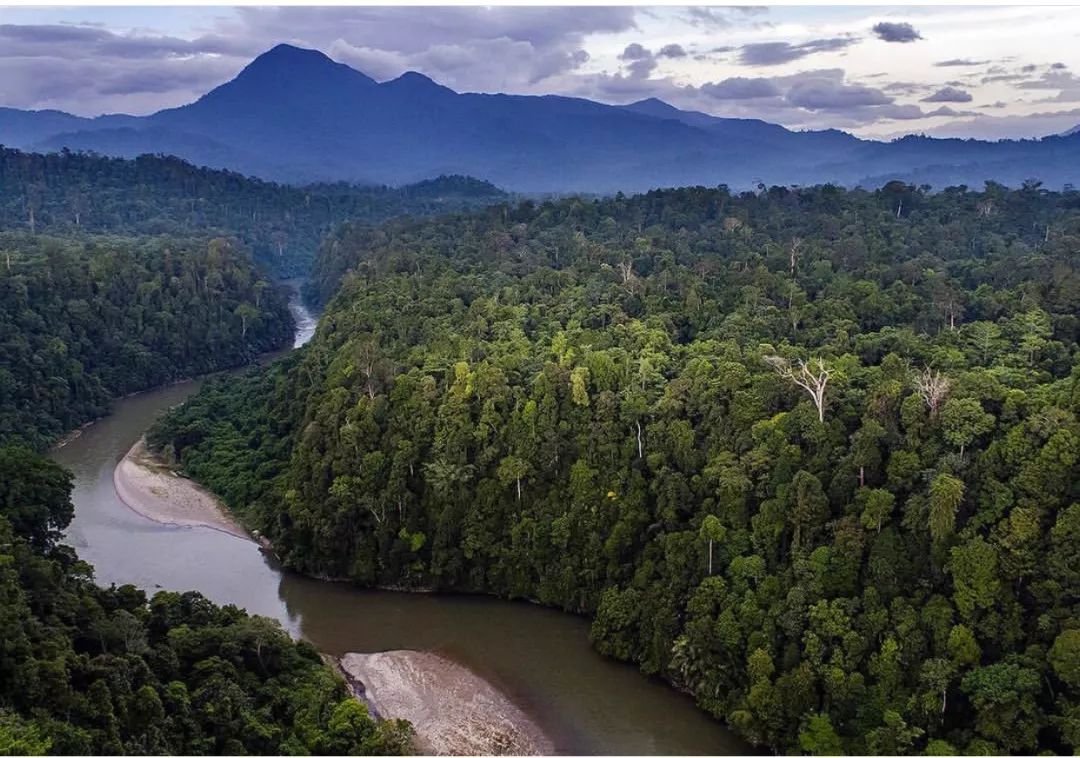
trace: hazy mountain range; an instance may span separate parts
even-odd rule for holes
[[[837,130],[797,132],[760,120],[722,118],[678,109],[654,98],[619,107],[572,97],[458,93],[412,71],[383,84],[316,51],[280,45],[256,58],[235,78],[187,105],[142,117],[117,115],[83,118],[56,111],[28,111],[0,108],[0,144],[39,151],[67,148],[128,157],[144,153],[169,153],[197,163],[287,182],[330,180],[399,184],[442,174],[469,174],[521,192],[637,190],[658,186],[725,183],[740,188],[755,184],[863,183],[877,185],[894,178],[941,187],[961,183],[979,187],[986,178],[1013,185],[1034,177],[1054,188],[1080,180],[1080,131],[1036,140],[992,142],[911,136],[891,142],[867,141]]]

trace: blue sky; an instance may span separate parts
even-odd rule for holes
[[[952,136],[1027,137],[1059,132],[1080,124],[1080,120],[1080,8],[1011,6],[909,7],[832,6],[768,7],[300,7],[288,7],[72,7],[0,7],[0,105],[27,108],[56,108],[84,115],[112,112],[144,113],[186,103],[238,73],[251,58],[280,41],[315,48],[380,80],[416,69],[459,91],[578,95],[617,104],[654,96],[682,107],[724,116],[761,118],[795,128],[841,128],[864,136],[886,137],[915,132]]]

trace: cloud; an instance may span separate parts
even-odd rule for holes
[[[757,66],[768,66],[786,63],[818,53],[842,50],[858,42],[859,38],[847,36],[811,40],[805,43],[795,44],[787,42],[772,42],[747,44],[739,48],[739,62],[744,65]]]
[[[978,112],[957,110],[949,106],[940,106],[932,111],[925,113],[925,117],[962,117],[979,115]]]
[[[648,59],[653,57],[651,52],[639,43],[633,43],[626,46],[622,53],[618,56],[620,60],[629,61],[634,61]]]
[[[680,44],[669,44],[664,46],[655,54],[649,49],[638,43],[631,43],[619,54],[618,59],[628,63],[626,67],[630,77],[634,79],[647,79],[658,66],[660,58],[681,58],[687,55],[685,50]]]
[[[972,67],[984,65],[990,62],[989,60],[977,60],[966,58],[961,58],[959,59],[952,59],[935,62],[933,65],[937,67]]]
[[[1057,69],[1052,67],[1037,78],[1024,81],[1014,85],[1017,89],[1026,90],[1057,90],[1057,94],[1037,101],[1046,103],[1055,102],[1067,103],[1072,102],[1080,102],[1080,78],[1065,69]]]
[[[922,99],[923,102],[940,103],[964,103],[973,101],[973,96],[967,91],[951,86],[947,86],[937,90],[932,94]]]
[[[881,40],[886,42],[907,43],[922,39],[920,33],[909,23],[887,22],[879,22],[872,27],[872,32]]]
[[[769,8],[765,6],[735,6],[723,7],[701,6],[690,6],[682,15],[683,19],[692,26],[713,29],[725,29],[748,17],[765,15],[769,12]]]
[[[707,83],[701,86],[701,91],[710,97],[720,100],[743,100],[779,97],[782,93],[781,89],[769,78],[754,78],[735,77],[712,83]]]
[[[797,106],[812,110],[846,110],[871,106],[891,105],[894,101],[878,89],[857,85],[849,85],[829,79],[822,78],[797,84],[786,95],[787,101]]]
[[[1058,134],[1071,128],[1080,122],[1080,107],[1065,111],[1043,112],[1026,115],[994,116],[983,114],[969,118],[954,120],[944,125],[926,130],[928,134],[950,137],[955,136],[985,139],[995,139],[1025,137],[1030,138]]]
[[[925,85],[915,82],[896,81],[883,85],[881,89],[886,92],[893,93],[897,93],[907,95],[913,95],[926,89]]]

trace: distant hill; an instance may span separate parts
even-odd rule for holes
[[[443,173],[479,176],[502,187],[525,192],[605,192],[693,184],[747,187],[757,184],[859,183],[911,176],[936,186],[959,183],[980,186],[986,178],[1011,183],[1037,177],[1050,187],[1077,181],[1080,168],[1080,133],[1037,140],[992,142],[911,137],[887,143],[860,139],[836,130],[800,132],[759,120],[722,118],[678,109],[655,98],[617,107],[571,97],[458,93],[414,71],[381,83],[316,51],[281,44],[257,58],[236,77],[188,105],[141,117],[114,115],[85,119],[53,111],[0,110],[0,144],[51,151],[64,147],[129,157],[148,152],[173,154],[193,162],[292,183],[335,181],[405,184]]]
[[[243,242],[267,269],[283,276],[307,271],[323,236],[343,221],[376,222],[400,215],[429,215],[506,201],[508,195],[490,183],[462,176],[444,176],[401,187],[368,186],[340,183],[294,187],[251,178],[229,171],[198,168],[176,157],[145,155],[129,159],[65,152],[40,155],[0,147],[0,228],[68,236],[101,234],[128,235],[232,236]]]

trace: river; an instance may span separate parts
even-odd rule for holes
[[[53,458],[73,472],[75,517],[65,538],[94,569],[99,584],[133,584],[146,590],[197,590],[218,603],[231,603],[279,620],[291,633],[332,654],[407,649],[435,650],[461,662],[504,690],[546,730],[562,754],[740,754],[748,747],[696,707],[690,698],[624,664],[605,659],[591,649],[587,638],[588,624],[584,619],[529,604],[477,597],[414,594],[359,590],[340,583],[321,582],[284,571],[251,543],[211,529],[163,526],[140,516],[118,500],[113,483],[113,468],[161,412],[185,399],[199,387],[197,380],[154,390],[116,402],[113,414],[84,429],[82,434],[52,453]],[[291,305],[298,325],[297,344],[302,345],[314,332],[316,320],[296,298]]]

